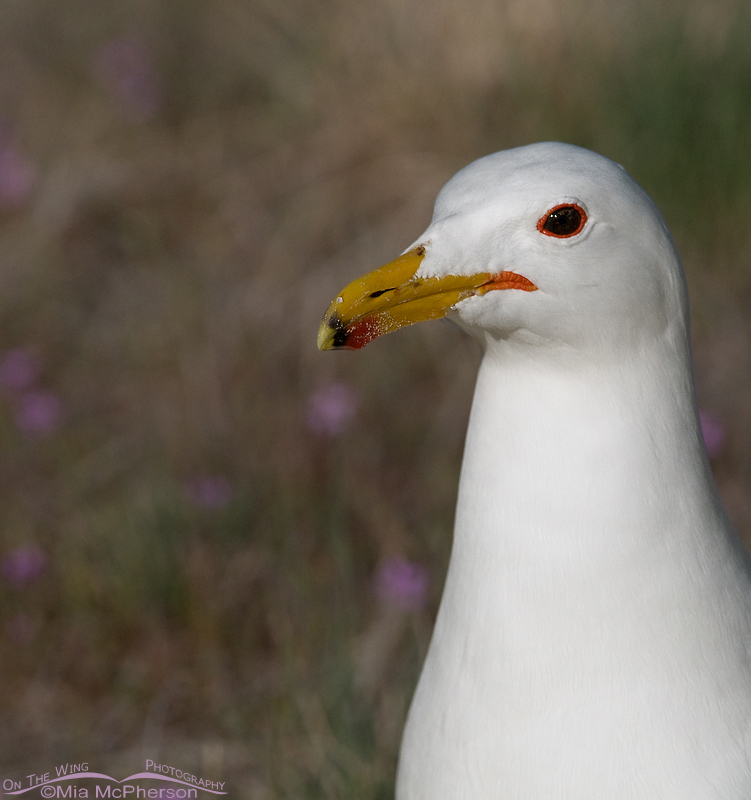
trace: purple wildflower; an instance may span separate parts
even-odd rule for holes
[[[230,481],[221,476],[212,476],[206,475],[195,478],[187,485],[187,494],[191,501],[197,506],[210,509],[220,509],[226,507],[232,499],[233,489]]]
[[[8,350],[0,360],[0,385],[7,389],[15,392],[30,389],[40,375],[40,366],[36,358],[27,350],[22,347]]]
[[[26,392],[19,397],[15,415],[15,421],[18,428],[25,433],[41,437],[49,434],[59,427],[62,421],[63,413],[63,405],[59,396],[49,391],[39,391]]]
[[[395,556],[388,559],[380,565],[375,578],[375,588],[377,596],[383,601],[393,604],[407,610],[417,611],[425,605],[429,583],[429,573],[425,566],[411,562],[401,556]]]
[[[713,459],[721,455],[724,450],[726,439],[726,432],[719,418],[710,412],[700,411],[699,415],[701,427],[706,449],[709,459]]]
[[[37,178],[36,170],[33,164],[11,146],[4,146],[0,151],[0,207],[10,208],[20,206],[29,198]]]
[[[6,553],[0,563],[0,571],[7,582],[18,588],[25,586],[40,577],[45,571],[48,561],[48,556],[42,548],[34,544],[27,544],[18,547]]]
[[[340,435],[357,414],[358,400],[355,390],[347,384],[338,382],[320,388],[311,395],[308,401],[306,419],[308,427],[315,432],[333,437]]]
[[[118,37],[102,45],[94,57],[92,70],[97,81],[104,87],[111,92],[117,102],[121,113],[129,122],[146,122],[155,116],[161,103],[161,94],[150,57],[146,49],[139,42],[127,37]]]

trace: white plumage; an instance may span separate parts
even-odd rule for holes
[[[449,571],[431,644],[407,722],[398,767],[397,800],[749,800],[751,796],[751,573],[748,556],[725,515],[707,462],[695,402],[689,340],[687,295],[680,261],[664,221],[651,200],[620,166],[591,152],[567,145],[547,143],[501,152],[476,161],[457,174],[440,193],[431,225],[410,250],[420,261],[405,286],[511,273],[532,283],[534,289],[474,282],[476,291],[443,309],[480,342],[484,351],[467,434]],[[414,300],[395,297],[381,310],[365,307],[375,292],[365,301],[334,303],[322,326],[337,340],[325,347],[347,346],[348,331],[406,311]],[[545,229],[546,219],[558,208],[573,209],[573,222]],[[580,229],[570,233],[580,211]]]

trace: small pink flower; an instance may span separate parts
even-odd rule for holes
[[[128,120],[134,122],[147,122],[158,112],[161,101],[161,94],[148,51],[137,41],[127,37],[118,37],[102,45],[94,57],[92,69],[95,78],[105,88],[111,92],[117,102],[122,115]]]
[[[315,391],[310,397],[307,406],[306,422],[309,428],[315,432],[329,436],[334,437],[342,433],[356,415],[358,406],[358,399],[355,390],[347,384],[338,381]]]
[[[726,442],[726,432],[719,418],[710,412],[704,411],[700,411],[699,415],[702,432],[708,457],[711,460],[721,455],[724,450]]]
[[[388,559],[380,565],[375,578],[375,590],[377,595],[382,601],[391,603],[407,610],[417,611],[425,605],[429,583],[429,572],[425,566],[411,562],[401,556],[395,556]]]
[[[187,493],[190,500],[197,506],[210,509],[220,509],[226,507],[231,501],[233,494],[233,489],[230,481],[221,476],[210,476],[206,475],[194,479],[187,485]]]
[[[11,391],[23,391],[29,389],[38,379],[40,372],[40,366],[36,358],[27,350],[23,348],[15,348],[6,352],[0,360],[0,385]]]
[[[25,586],[40,577],[45,572],[48,561],[48,556],[42,548],[34,544],[20,546],[6,553],[0,563],[0,571],[7,582],[19,588]]]
[[[26,646],[32,642],[36,634],[36,625],[34,621],[28,614],[21,612],[10,618],[6,624],[6,636],[15,644],[21,646]]]
[[[19,398],[15,413],[15,421],[18,428],[26,434],[42,437],[51,433],[59,427],[62,421],[63,413],[63,407],[61,399],[55,393],[40,390],[24,393]]]
[[[7,146],[0,148],[0,207],[16,207],[21,205],[29,198],[37,178],[37,173],[34,165],[19,152],[11,146]]]

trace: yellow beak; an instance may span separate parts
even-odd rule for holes
[[[318,332],[318,346],[321,350],[344,349],[353,350],[360,349],[378,336],[420,321],[441,318],[459,302],[473,295],[482,295],[491,290],[516,289],[533,292],[538,288],[529,280],[515,273],[505,271],[498,274],[484,273],[421,278],[415,276],[425,255],[425,247],[417,247],[388,264],[356,280],[343,289],[330,306],[323,319]]]

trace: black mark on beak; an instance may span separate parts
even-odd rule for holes
[[[328,327],[335,332],[333,340],[334,347],[341,347],[346,345],[349,335],[346,326],[340,319],[336,313],[334,313],[328,322]]]

